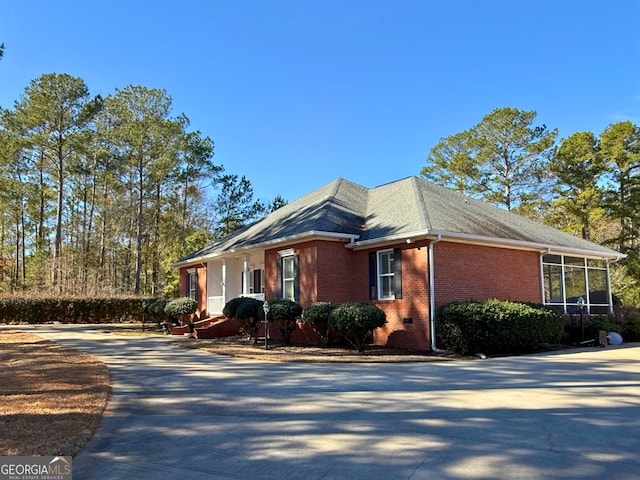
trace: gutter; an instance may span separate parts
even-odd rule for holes
[[[435,316],[436,312],[435,303],[435,278],[434,251],[433,246],[437,243],[441,241],[442,237],[439,233],[436,238],[429,243],[428,248],[428,269],[430,316],[430,326],[431,350],[436,353],[445,353],[445,351],[437,348],[435,324]]]
[[[568,247],[538,242],[492,237],[441,230],[427,229],[365,240],[356,240],[345,246],[350,249],[357,250],[396,243],[406,239],[417,240],[435,236],[451,242],[465,243],[489,246],[499,248],[509,248],[532,251],[544,250],[566,255],[574,255],[589,258],[618,261],[628,256],[611,250],[610,252],[587,249],[576,247]]]
[[[196,263],[200,263],[217,258],[227,257],[254,250],[265,250],[268,248],[272,248],[280,244],[298,243],[303,241],[317,239],[324,239],[336,241],[349,241],[352,245],[361,235],[347,233],[313,230],[310,231],[253,244],[245,245],[236,248],[232,248],[225,250],[223,245],[220,250],[211,252],[195,257],[180,261],[174,262],[171,266],[175,268],[186,266]]]
[[[607,252],[576,247],[571,247],[521,240],[492,237],[454,232],[435,230],[431,230],[430,233],[445,237],[447,241],[457,241],[465,243],[473,243],[483,245],[494,246],[500,248],[515,248],[539,251],[543,249],[549,252],[555,252],[567,255],[572,255],[606,260],[609,259],[617,261],[628,256],[614,251]]]

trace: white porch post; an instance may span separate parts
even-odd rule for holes
[[[226,278],[227,270],[226,259],[222,259],[222,263],[221,282],[222,291],[223,303],[227,303],[226,288]]]
[[[243,277],[242,290],[242,294],[245,295],[249,294],[249,289],[250,291],[249,284],[249,256],[245,255],[243,259]]]

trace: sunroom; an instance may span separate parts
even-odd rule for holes
[[[541,255],[542,278],[544,293],[544,304],[553,307],[566,314],[579,314],[581,307],[586,314],[601,315],[613,314],[613,306],[609,278],[609,261],[601,258],[592,258],[561,254],[549,254]]]

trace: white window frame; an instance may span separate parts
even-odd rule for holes
[[[606,260],[581,256],[550,253],[541,255],[541,269],[543,293],[543,303],[546,305],[559,308],[564,314],[578,312],[578,305],[575,297],[568,297],[567,292],[567,272],[582,272],[585,290],[581,295],[584,301],[585,309],[587,313],[591,312],[592,307],[608,307],[610,313],[612,308],[611,299],[609,269],[609,265]],[[547,297],[545,277],[547,269],[551,267],[561,268],[561,285],[562,301],[547,301]],[[608,303],[591,303],[589,279],[589,272],[597,272],[605,273],[605,287],[607,295]],[[547,255],[560,258],[560,262],[544,261]],[[590,265],[591,261],[600,261],[604,262],[604,266],[600,266]],[[581,264],[575,263],[575,259],[581,259]],[[567,259],[573,259],[568,263]]]
[[[265,289],[264,288],[264,269],[258,268],[260,269],[254,269],[250,270],[249,275],[249,294],[257,294],[264,293]],[[255,278],[257,272],[260,277],[260,284],[259,291],[255,291]]]
[[[187,272],[188,297],[193,299],[197,299],[198,282],[198,278],[196,269],[189,269]]]
[[[281,277],[282,285],[282,295],[283,299],[287,299],[295,301],[295,264],[294,255],[282,256],[282,273],[281,271],[282,279]],[[284,263],[291,261],[291,265],[292,277],[287,277],[286,275],[287,269]],[[287,285],[290,285],[291,296],[287,296]]]
[[[385,249],[377,252],[377,282],[378,300],[395,300],[395,271],[394,264],[391,265],[391,272],[383,273],[382,260],[383,256],[390,255],[391,262],[395,262],[394,253],[394,249]],[[390,295],[383,295],[383,279],[390,278],[391,283],[390,284],[391,288],[394,293]]]

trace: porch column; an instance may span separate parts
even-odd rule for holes
[[[227,272],[226,259],[222,259],[221,285],[223,301],[225,305],[228,300],[226,294],[226,276]]]
[[[250,274],[249,269],[249,256],[245,255],[243,259],[243,277],[242,290],[242,294],[245,295],[249,294],[249,289],[250,291],[249,285],[250,277],[249,279]]]

